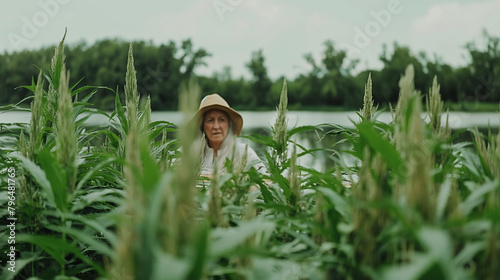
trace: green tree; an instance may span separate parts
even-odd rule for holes
[[[337,106],[341,105],[349,107],[361,104],[363,93],[362,87],[357,86],[355,79],[353,78],[351,74],[358,62],[357,60],[348,60],[346,50],[336,50],[333,42],[327,41],[325,44],[325,49],[322,61],[325,71],[322,93],[326,96],[329,105]]]
[[[304,85],[307,91],[301,94],[301,100],[311,99],[310,96],[319,96],[311,103],[307,104],[310,105],[348,106],[349,107],[362,101],[363,91],[351,74],[353,70],[358,62],[357,60],[348,60],[346,51],[336,49],[333,41],[325,41],[325,48],[321,62],[317,63],[311,53],[304,56],[312,70],[306,75],[299,77],[299,80],[303,80],[299,84]]]
[[[176,110],[178,105],[178,89],[181,84],[195,75],[196,68],[205,64],[204,59],[210,54],[202,48],[196,50],[190,39],[181,42],[179,47],[174,41],[156,46],[150,41],[133,41],[138,83],[138,89],[142,97],[151,96],[152,110]],[[122,74],[126,71],[126,62],[129,43],[119,39],[103,39],[91,45],[81,42],[66,46],[67,65],[73,77],[82,77],[81,85],[94,85],[122,89],[125,81]],[[0,89],[2,93],[0,97],[0,104],[13,104],[30,95],[28,91],[22,88],[14,90],[17,86],[29,84],[32,78],[38,74],[38,68],[47,69],[54,47],[47,47],[39,50],[18,52],[0,55],[0,73],[3,77],[0,81]],[[115,95],[112,91],[101,90],[89,101],[99,108],[107,111],[113,108]],[[78,82],[71,80],[70,85]]]
[[[440,85],[440,93],[443,100],[454,102],[459,102],[459,94],[458,96],[459,89],[457,77],[457,71],[453,67],[448,64],[444,63],[441,58],[436,55],[431,60],[425,53],[421,53],[420,56],[422,60],[423,65],[427,83],[425,88],[422,88],[424,94],[428,94],[428,89],[431,87],[432,79],[436,76]]]
[[[397,82],[394,82],[395,77],[400,77],[402,72],[403,74],[406,68],[409,64],[413,64],[415,72],[415,88],[420,90],[427,87],[426,78],[423,71],[423,66],[419,59],[411,53],[408,47],[401,46],[394,42],[393,46],[393,50],[390,55],[386,45],[383,46],[383,51],[379,58],[384,66],[378,73],[373,73],[373,89],[374,99],[382,104],[393,103],[397,101],[399,94],[399,86]]]
[[[248,82],[241,77],[238,79],[233,79],[230,66],[226,66],[219,72],[216,71],[211,77],[199,77],[199,81],[203,94],[217,93],[224,97],[227,102],[233,107],[239,109],[251,109],[248,105],[254,98],[249,87]]]
[[[484,46],[478,46],[473,42],[468,43],[466,47],[470,57],[470,63],[468,69],[469,74],[466,80],[473,81],[472,85],[465,84],[464,86],[467,90],[464,95],[472,100],[482,102],[496,102],[500,101],[500,38],[490,36],[485,29],[483,32],[483,38]]]
[[[253,96],[252,100],[250,100],[250,104],[261,108],[271,103],[272,100],[271,91],[272,82],[268,76],[267,69],[265,65],[265,59],[262,50],[259,50],[252,53],[250,62],[246,64],[252,75],[252,79],[250,82],[251,91]]]
[[[320,77],[321,69],[317,64],[312,54],[308,53],[303,56],[306,61],[310,66],[311,70],[305,74],[301,74],[293,81],[288,82],[289,88],[294,90],[289,91],[288,101],[291,108],[298,108],[303,105],[306,106],[316,106],[322,103],[316,98],[311,98],[311,96],[315,96],[318,92],[321,87],[321,81]]]
[[[10,54],[6,52],[0,56],[0,74],[2,78],[0,80],[0,104],[5,105],[10,104],[14,104],[31,95],[31,93],[26,89],[17,87],[23,85],[30,84],[33,77],[37,77],[39,71],[34,65],[45,69],[48,65],[44,59],[50,60],[51,53],[47,47],[40,50],[26,50],[19,52],[15,52]]]

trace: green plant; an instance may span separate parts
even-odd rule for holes
[[[499,261],[500,153],[500,134],[486,136],[475,130],[451,132],[447,124],[442,125],[442,103],[436,78],[427,99],[428,123],[423,115],[421,95],[415,88],[413,67],[409,66],[400,81],[400,97],[391,123],[378,122],[372,94],[371,75],[367,79],[363,108],[358,121],[353,121],[353,129],[331,124],[287,128],[288,85],[283,81],[276,122],[267,135],[244,136],[264,148],[268,174],[261,174],[253,168],[228,160],[225,166],[228,172],[203,184],[208,178],[199,178],[200,153],[196,127],[191,121],[202,89],[193,80],[180,89],[179,106],[184,120],[176,126],[168,121],[151,122],[151,99],[139,96],[132,44],[129,48],[123,106],[119,90],[115,90],[115,109],[109,114],[93,108],[90,99],[101,90],[113,91],[107,88],[71,85],[69,72],[65,69],[63,40],[55,51],[50,70],[40,71],[38,79],[25,88],[33,92],[30,124],[3,125],[0,139],[4,145],[0,154],[0,169],[16,170],[16,271],[2,270],[1,279],[202,279],[497,279],[500,275]],[[302,133],[315,133],[323,141],[328,134],[342,134],[349,148],[340,151],[337,146],[313,149],[299,145],[294,137]],[[320,152],[329,154],[335,162],[335,167],[318,170],[301,164],[300,158]],[[0,194],[0,216],[3,220],[14,215],[9,212],[10,189],[1,189]],[[109,127],[89,127],[86,122],[92,112],[109,118]],[[472,132],[473,142],[457,142],[457,135]],[[348,154],[356,159],[347,164],[344,157]],[[7,239],[7,230],[2,230],[0,238]],[[2,185],[8,185],[8,177],[1,178]],[[2,252],[10,249],[2,243]],[[334,127],[324,134],[325,127]]]

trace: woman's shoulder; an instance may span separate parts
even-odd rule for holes
[[[247,157],[246,155],[247,160],[247,164],[252,164],[253,167],[260,173],[265,174],[267,173],[267,169],[264,164],[262,160],[257,154],[251,147],[249,144],[239,142],[237,148],[238,146],[239,151],[242,152],[247,151]]]
[[[247,160],[248,162],[252,162],[258,160],[256,161],[261,161],[254,149],[247,143],[238,142],[236,147],[237,152],[240,157],[244,155],[245,151],[246,151],[247,156],[246,154]]]
[[[236,142],[235,144],[238,149],[240,148],[244,149],[247,145],[250,149],[250,146],[246,143],[244,143],[240,141],[236,141]]]
[[[252,148],[248,143],[245,143],[238,141],[236,144],[237,151],[238,150],[243,152],[246,148],[248,151],[249,152],[251,152],[255,153],[255,152]]]

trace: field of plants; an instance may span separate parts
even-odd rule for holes
[[[23,101],[32,103],[30,124],[2,124],[0,166],[2,171],[0,200],[1,279],[303,279],[500,279],[500,134],[483,134],[474,129],[452,133],[447,124],[437,79],[425,96],[414,88],[414,72],[411,64],[399,79],[400,95],[390,123],[376,121],[377,109],[373,104],[371,78],[367,79],[363,104],[353,129],[341,127],[331,120],[324,125],[287,128],[287,87],[284,81],[275,123],[269,136],[253,135],[245,137],[266,149],[264,161],[270,174],[262,175],[248,166],[234,166],[230,160],[226,164],[228,173],[212,179],[198,177],[201,152],[194,149],[197,133],[191,119],[198,106],[201,93],[195,81],[179,89],[179,108],[185,120],[177,125],[166,121],[151,122],[151,102],[147,96],[139,97],[132,49],[130,45],[124,90],[70,84],[70,72],[65,68],[64,39],[56,49],[49,69],[41,69],[39,76],[27,87],[34,95]],[[312,131],[319,133],[319,141],[330,134],[341,134],[352,148],[344,151],[334,146],[319,151],[296,144],[293,136]],[[299,164],[301,157],[320,152],[328,153],[337,162],[331,170],[315,170]],[[94,108],[90,100],[99,91],[113,91],[116,95],[114,112],[107,113]],[[89,113],[104,114],[109,118],[110,127],[90,127],[85,124]],[[472,142],[459,142],[455,140],[461,134],[472,134]],[[347,153],[356,158],[355,164],[347,165],[344,159]],[[16,104],[2,109],[17,109]]]

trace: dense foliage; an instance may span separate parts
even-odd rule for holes
[[[393,78],[399,76],[408,64],[413,64],[416,73],[415,86],[420,89],[426,89],[431,86],[433,77],[437,76],[442,86],[441,94],[444,101],[459,105],[451,109],[468,110],[476,110],[478,103],[496,103],[500,101],[499,87],[500,75],[500,53],[499,38],[492,37],[485,32],[481,46],[471,42],[465,46],[468,54],[466,65],[455,68],[444,62],[437,56],[430,56],[423,52],[416,54],[407,47],[395,43],[389,47],[385,47],[380,57],[383,67],[379,70],[369,69],[356,74],[354,70],[359,63],[348,58],[346,51],[338,48],[334,42],[330,41],[325,42],[323,53],[319,61],[311,54],[305,54],[304,58],[311,69],[289,80],[290,87],[296,89],[289,94],[289,108],[294,109],[304,109],[338,107],[345,109],[356,109],[362,100],[362,91],[368,72],[372,72],[374,101],[384,106],[397,103],[399,89]],[[139,92],[150,96],[153,110],[176,110],[178,90],[179,86],[194,76],[198,67],[205,64],[210,51],[196,47],[190,39],[179,43],[174,42],[158,45],[145,41],[134,42],[134,53],[139,82],[138,87]],[[278,101],[282,78],[272,80],[269,76],[262,50],[257,50],[250,55],[247,66],[250,79],[232,76],[230,67],[226,67],[209,77],[199,76],[198,81],[204,93],[218,92],[238,109],[257,110],[273,109]],[[82,84],[103,86],[112,88],[124,86],[122,76],[125,70],[123,63],[127,55],[125,50],[128,43],[120,40],[105,39],[89,46],[84,42],[67,46],[68,68],[72,70],[72,76],[83,78]],[[36,75],[38,71],[33,65],[45,68],[52,52],[52,46],[41,49],[0,54],[0,105],[14,104],[30,94],[28,90],[15,88]],[[112,111],[114,96],[108,91],[99,91],[93,99],[93,104],[98,108]]]
[[[93,108],[89,101],[100,88],[71,85],[64,58],[64,48],[62,42],[56,50],[49,70],[43,72],[26,89],[33,93],[30,124],[3,125],[1,132],[2,147],[0,163],[2,186],[0,197],[1,241],[13,235],[14,245],[2,241],[0,251],[15,253],[15,269],[9,262],[10,255],[1,253],[2,279],[366,279],[500,279],[500,134],[485,136],[474,130],[459,133],[474,133],[475,142],[455,142],[447,124],[443,121],[440,89],[436,78],[427,96],[428,123],[422,119],[422,95],[414,89],[415,68],[409,65],[399,83],[399,96],[394,112],[394,120],[389,124],[376,121],[371,77],[365,86],[363,107],[353,129],[342,128],[330,122],[328,134],[343,134],[352,148],[341,152],[334,146],[322,151],[330,153],[337,164],[333,169],[315,170],[297,163],[302,156],[318,152],[296,144],[293,136],[310,131],[322,132],[325,126],[287,128],[288,84],[283,83],[277,112],[278,116],[269,136],[253,135],[246,138],[266,147],[266,163],[270,174],[262,175],[249,166],[235,166],[227,160],[227,174],[213,179],[198,178],[200,153],[195,149],[196,129],[190,119],[199,101],[201,90],[193,81],[180,88],[179,107],[186,117],[176,128],[169,122],[150,122],[152,100],[148,98],[140,106],[135,65],[131,46],[127,58],[124,92],[116,91],[111,115]],[[87,128],[85,124],[89,110],[109,117],[110,127]],[[5,226],[6,220],[16,217],[14,230]],[[357,159],[348,165],[343,158],[347,152]]]

